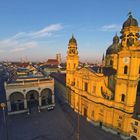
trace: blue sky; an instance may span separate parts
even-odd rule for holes
[[[135,18],[140,22],[140,0],[0,0],[0,60],[20,60],[21,58],[25,59],[26,58],[31,61],[44,61],[50,58],[55,58],[56,53],[62,53],[62,59],[65,60],[67,49],[68,41],[73,33],[76,39],[77,39],[80,58],[81,61],[87,61],[94,62],[101,59],[102,55],[106,50],[108,46],[112,43],[112,39],[116,32],[120,35],[120,30],[124,21],[127,19],[127,13],[131,10]]]

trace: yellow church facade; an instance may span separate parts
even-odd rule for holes
[[[79,113],[84,116],[90,121],[96,125],[98,125],[107,131],[111,131],[113,133],[120,134],[124,139],[130,136],[133,130],[132,123],[137,117],[136,121],[139,121],[139,116],[138,112],[135,112],[136,101],[138,94],[140,91],[139,86],[140,82],[140,45],[139,34],[140,28],[138,27],[138,23],[136,19],[130,14],[127,20],[123,24],[121,31],[121,35],[119,38],[116,34],[114,38],[113,37],[113,42],[106,51],[106,55],[102,62],[103,66],[86,67],[79,68],[79,59],[76,39],[73,37],[69,40],[67,56],[66,61],[67,65],[66,70],[67,68],[66,75],[66,84],[68,88],[69,96],[70,96],[69,101],[72,108]],[[135,138],[140,139],[136,134]],[[140,129],[138,126],[138,132]]]

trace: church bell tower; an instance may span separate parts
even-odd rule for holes
[[[66,60],[66,85],[71,85],[75,83],[74,74],[74,73],[78,67],[79,63],[79,58],[77,48],[77,42],[75,38],[74,37],[73,35],[72,38],[69,40],[68,49]]]
[[[140,37],[139,33],[140,29],[138,26],[138,23],[136,19],[135,20],[130,12],[128,18],[124,23],[122,27],[121,34],[122,34],[120,38],[121,38],[121,47],[119,52],[118,53],[118,59],[117,74],[117,78],[115,94],[115,98],[116,102],[120,103],[124,105],[124,110],[131,111],[129,110],[133,111],[136,100],[137,90],[138,82],[139,78],[140,64],[140,42],[139,37]]]

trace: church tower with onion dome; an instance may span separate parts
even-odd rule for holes
[[[66,78],[66,84],[69,85],[73,85],[75,83],[74,74],[74,73],[78,67],[79,63],[79,59],[77,47],[77,42],[73,35],[72,36],[70,40],[69,39],[68,50],[66,60],[66,69],[67,73]]]
[[[121,34],[122,34],[120,38],[121,38],[121,43],[118,54],[117,63],[117,78],[115,92],[115,101],[119,102],[124,104],[125,108],[124,110],[130,111],[130,113],[133,113],[135,103],[136,99],[137,89],[139,76],[140,62],[140,43],[139,39],[140,35],[139,34],[140,28],[138,27],[138,23],[136,19],[135,20],[130,12],[128,19],[124,22],[124,23],[122,27]]]

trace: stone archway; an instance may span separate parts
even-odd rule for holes
[[[20,92],[14,92],[9,96],[9,100],[11,105],[11,111],[15,111],[24,110],[24,95]]]
[[[131,140],[136,140],[138,139],[134,136],[131,136]]]
[[[48,88],[46,88],[42,90],[41,93],[41,105],[43,106],[52,104],[52,90]]]
[[[39,93],[35,90],[31,90],[26,93],[27,104],[28,108],[38,107],[39,103]]]

